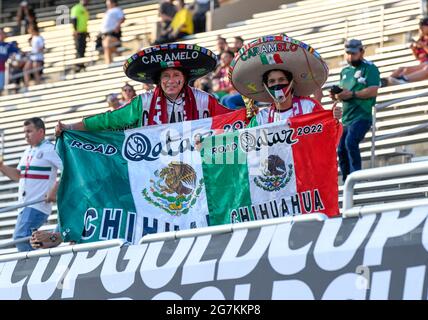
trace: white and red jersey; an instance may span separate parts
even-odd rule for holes
[[[308,97],[293,97],[292,104],[292,108],[285,111],[280,111],[276,109],[274,105],[260,110],[256,116],[257,125],[261,125],[273,122],[279,121],[286,120],[291,117],[299,115],[306,114],[313,112],[325,110],[318,101]]]
[[[227,109],[218,103],[218,102],[214,97],[209,94],[194,87],[190,87],[194,95],[199,116],[199,119],[206,118],[229,112],[232,110]],[[167,104],[168,117],[169,123],[181,122],[184,121],[184,105],[185,103],[183,97],[179,97],[173,102],[168,99],[166,100]],[[151,103],[153,96],[153,90],[145,93],[141,94],[142,111],[143,119],[143,126],[148,126],[148,117]]]
[[[161,124],[162,108],[162,101],[161,97],[155,97],[154,91],[150,91],[137,96],[128,103],[119,109],[103,113],[88,117],[83,120],[85,127],[88,131],[113,130],[121,130],[149,125],[149,118],[152,100],[156,98],[155,105],[155,110],[159,111],[154,116],[154,124]],[[197,110],[197,116],[193,120],[211,117],[231,112],[232,110],[223,106],[212,96],[205,92],[195,88],[189,87],[194,97]],[[167,123],[181,122],[189,119],[185,115],[185,104],[188,98],[180,96],[173,102],[166,98],[165,99],[167,115]]]
[[[33,147],[31,146],[27,147],[17,167],[20,172],[19,189],[19,202],[22,203],[36,200],[44,198],[56,181],[58,169],[62,171],[62,161],[56,152],[53,144],[49,140],[44,140],[37,146]],[[38,210],[48,215],[51,213],[52,207],[51,203],[42,202],[40,203],[28,206]]]

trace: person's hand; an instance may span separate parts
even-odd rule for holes
[[[51,190],[46,194],[45,198],[45,202],[47,203],[51,203],[56,202],[56,190]]]
[[[339,100],[345,101],[351,99],[352,97],[353,92],[349,90],[345,89],[343,89],[343,91],[335,95]]]
[[[59,120],[55,128],[55,136],[57,137],[61,136],[62,132],[63,131],[67,129],[71,129],[65,124],[64,124]]]
[[[200,134],[196,134],[194,137],[194,141],[195,149],[200,152],[202,148],[202,138]]]
[[[245,106],[247,110],[247,118],[251,118],[258,113],[259,109],[255,104],[255,101],[243,95],[241,95],[242,98],[244,102]]]
[[[62,242],[62,238],[61,238],[59,233],[52,232],[48,231],[41,231],[37,230],[32,233],[30,240],[30,245],[35,249],[42,249],[49,248],[57,246]]]
[[[332,109],[333,113],[333,117],[338,120],[340,120],[342,117],[342,108],[338,106],[337,107],[337,103],[334,103]]]

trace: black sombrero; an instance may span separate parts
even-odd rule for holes
[[[164,68],[179,68],[185,71],[188,76],[188,80],[193,80],[201,77],[214,70],[217,64],[217,56],[211,51],[205,48],[196,45],[186,44],[173,44],[159,45],[143,49],[130,57],[124,64],[124,71],[127,76],[133,80],[145,83],[154,83],[154,80]]]
[[[290,71],[293,75],[294,83],[293,87],[297,96],[308,96],[323,86],[328,76],[328,67],[319,54],[313,48],[306,44],[282,34],[277,36],[268,36],[257,39],[246,45],[239,51],[232,62],[229,71],[229,77],[233,85],[238,92],[243,95],[254,100],[262,102],[273,102],[273,100],[265,88],[262,81],[262,76],[266,71],[274,69],[281,69]]]

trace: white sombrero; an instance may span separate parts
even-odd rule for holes
[[[183,70],[188,76],[188,80],[193,80],[203,76],[214,70],[218,62],[216,54],[206,48],[190,44],[180,44],[175,43],[171,44],[159,45],[140,50],[125,61],[123,68],[126,75],[130,78],[137,81],[145,83],[154,83],[154,79],[159,76],[160,72],[166,68],[178,68]]]
[[[233,85],[238,92],[243,95],[254,100],[262,102],[273,102],[272,98],[266,90],[262,81],[262,77],[265,72],[274,69],[281,69],[286,70],[292,73],[294,82],[293,88],[296,96],[308,96],[321,88],[327,79],[329,71],[328,67],[319,54],[313,48],[306,44],[282,34],[277,36],[268,36],[257,39],[246,45],[238,52],[232,62],[229,73],[229,77]]]

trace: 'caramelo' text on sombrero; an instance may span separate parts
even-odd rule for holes
[[[263,45],[250,48],[248,50],[246,53],[241,55],[241,59],[244,61],[251,58],[259,55],[262,54],[281,51],[288,52],[296,52],[299,46],[297,44],[291,43],[285,42],[287,43],[273,43],[265,44]]]
[[[158,54],[150,56],[143,56],[141,61],[145,64],[154,63],[166,62],[171,61],[190,60],[197,59],[199,55],[199,52],[195,51],[191,52],[173,52],[161,54]]]

